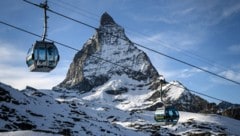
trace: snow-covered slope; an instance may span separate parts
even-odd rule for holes
[[[37,90],[29,87],[22,92],[1,83],[0,86],[1,99],[0,106],[0,131],[19,131],[14,134],[23,134],[23,131],[18,130],[32,130],[25,133],[40,133],[66,135],[71,135],[75,136],[82,135],[127,135],[131,136],[146,135],[153,135],[157,134],[164,135],[187,135],[196,133],[218,135],[216,134],[238,135],[240,132],[240,121],[217,115],[212,115],[184,112],[180,112],[180,119],[178,124],[174,126],[167,126],[161,127],[154,121],[153,117],[154,111],[148,111],[140,108],[143,99],[152,95],[152,91],[145,95],[142,93],[134,93],[134,92],[116,95],[109,94],[105,91],[111,86],[116,88],[118,83],[117,79],[116,81],[97,88],[95,93],[87,93],[83,95],[75,91],[69,90]],[[0,133],[5,135],[10,133]],[[131,98],[134,102],[130,102]],[[149,104],[146,101],[145,104]]]
[[[4,132],[0,133],[0,136],[62,136],[58,134],[54,134],[43,132],[39,132],[28,130],[24,130],[26,131],[19,130],[21,131],[6,132]]]

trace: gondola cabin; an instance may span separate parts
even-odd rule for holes
[[[36,42],[29,50],[26,59],[27,66],[28,66],[31,72],[49,72],[54,69],[57,65],[59,60],[59,54],[57,49],[53,42],[41,41],[36,41]]]
[[[155,121],[159,123],[161,125],[173,125],[177,124],[177,123],[179,119],[179,113],[177,109],[176,109],[172,106],[165,106],[167,107],[163,106],[165,107],[157,108],[157,110],[155,112],[154,117]]]

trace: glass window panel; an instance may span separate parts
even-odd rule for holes
[[[164,109],[160,109],[162,110],[158,110],[154,113],[157,114],[164,114]]]
[[[53,47],[49,47],[47,53],[48,51],[48,56],[47,54],[48,58],[48,61],[54,61],[54,56],[55,52],[54,54],[54,48]]]
[[[33,63],[33,60],[31,59],[27,61],[27,64],[29,68]]]
[[[56,61],[57,59],[58,61],[58,52],[56,47],[54,51],[55,51],[54,57]]]
[[[171,110],[167,113],[171,116],[173,116],[173,111]]]
[[[45,49],[43,48],[38,48],[39,58],[39,60],[45,60],[46,56]]]

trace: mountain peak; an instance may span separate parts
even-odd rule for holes
[[[112,17],[106,12],[102,14],[104,15],[101,16],[101,18],[100,22],[102,26],[107,25],[111,25],[116,24]]]
[[[150,82],[156,79],[159,75],[156,69],[155,69],[147,55],[141,50],[136,47],[127,37],[124,32],[124,28],[117,24],[109,14],[106,11],[102,16],[100,22],[100,26],[95,35],[94,35],[84,44],[82,49],[75,56],[71,64],[66,77],[64,81],[60,83],[58,87],[73,89],[77,89],[81,92],[88,92],[94,88],[102,85],[106,83],[111,81],[113,78],[118,77],[120,78],[126,74],[129,80],[134,80],[136,84],[142,84],[141,81]],[[125,88],[122,83],[119,88]],[[91,57],[95,55],[97,57]]]

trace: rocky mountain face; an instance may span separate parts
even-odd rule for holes
[[[160,81],[159,82],[158,78],[162,77],[156,70],[149,59],[147,55],[141,50],[136,47],[128,38],[125,34],[123,28],[115,22],[111,16],[107,13],[104,13],[101,18],[99,27],[96,33],[85,43],[83,47],[75,56],[71,64],[66,77],[64,81],[54,88],[59,88],[74,89],[80,92],[85,93],[90,91],[97,87],[101,86],[113,80],[111,78],[118,77],[127,76],[128,80],[132,80],[136,83],[129,86],[130,85],[125,84],[118,84],[114,86],[118,86],[105,91],[108,93],[117,94],[133,90],[141,89],[142,90],[144,86],[146,93],[153,91],[155,92],[152,101],[157,101],[159,97],[158,92],[159,87],[161,82],[163,86],[167,86],[162,91],[168,93],[168,97],[175,93],[178,93],[178,97],[174,99],[166,98],[167,103],[172,103],[177,106],[181,110],[191,111],[198,112],[205,108],[202,106],[207,104],[207,102],[197,96],[193,95],[187,91],[188,90],[181,85],[184,89],[180,89],[180,93],[175,91],[179,90],[176,86],[172,86],[165,81]],[[152,105],[153,108],[157,106]],[[196,105],[192,105],[193,102]]]
[[[217,105],[218,109],[218,113],[222,115],[234,118],[240,120],[240,104],[234,104],[226,102],[222,102]]]
[[[174,105],[180,110],[192,112],[217,113],[218,109],[219,109],[217,105],[213,103],[209,103],[200,97],[191,93],[179,82],[168,82],[164,80],[160,81],[159,78],[163,78],[163,76],[159,74],[152,64],[147,55],[141,50],[137,48],[125,34],[124,29],[114,21],[114,20],[108,13],[104,13],[101,18],[99,27],[94,35],[84,44],[82,49],[76,54],[71,64],[66,77],[63,82],[53,89],[58,90],[62,88],[76,90],[81,93],[85,93],[93,91],[95,92],[104,85],[109,84],[108,89],[104,90],[106,93],[114,95],[120,95],[130,91],[139,91],[144,90],[146,94],[152,92],[151,96],[144,98],[144,101],[150,101],[151,104],[145,104],[145,108],[149,110],[154,110],[163,104],[159,99],[160,97],[159,90],[162,85],[164,102],[165,103]],[[123,80],[131,80],[131,83],[121,81]],[[122,79],[123,75],[125,79]]]
[[[71,64],[65,79],[58,87],[62,87],[70,89],[76,89],[82,92],[86,92],[97,86],[102,85],[115,75],[123,75],[125,74],[134,79],[140,81],[147,80],[151,81],[155,79],[159,76],[158,73],[151,63],[147,55],[136,47],[134,45],[127,37],[124,32],[124,29],[116,23],[108,13],[104,13],[101,18],[100,25],[95,35],[92,36],[84,45],[81,51],[76,54],[72,63]]]

